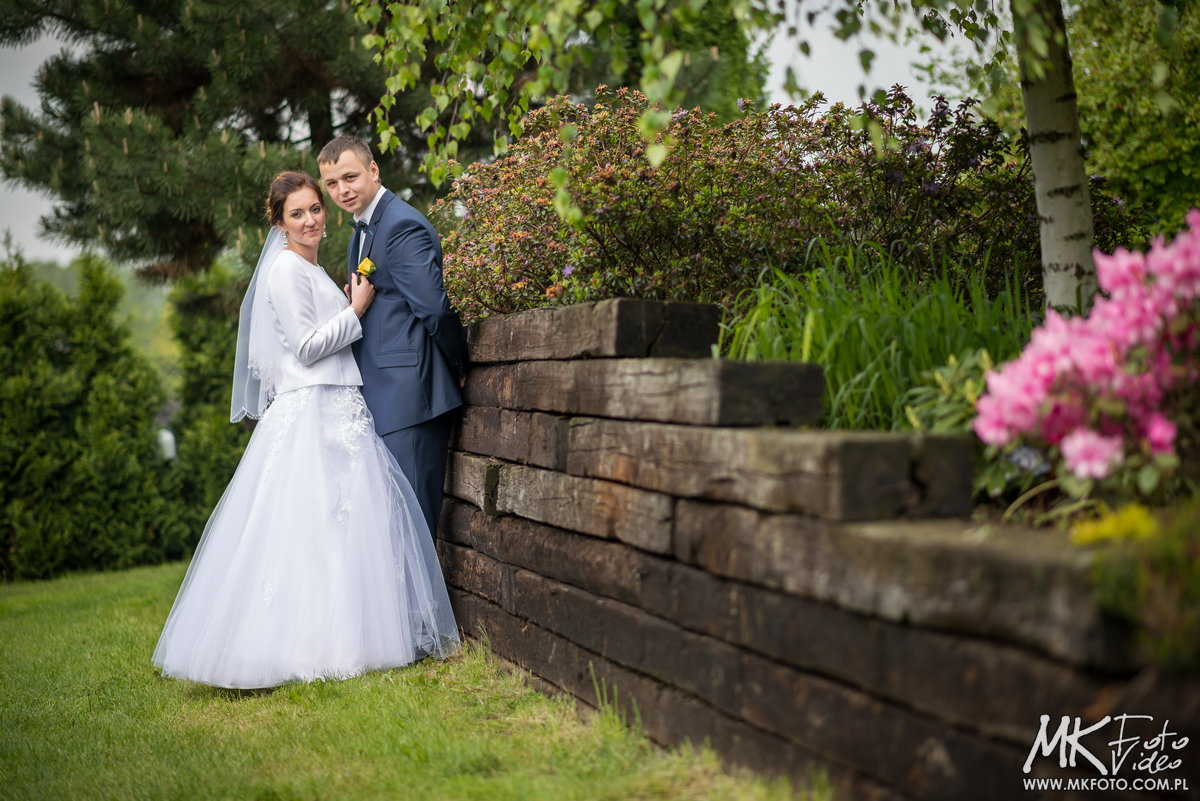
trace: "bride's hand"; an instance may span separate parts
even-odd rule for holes
[[[372,303],[375,296],[375,290],[370,281],[359,275],[354,275],[352,283],[348,287],[349,291],[350,303],[359,317],[363,316]]]

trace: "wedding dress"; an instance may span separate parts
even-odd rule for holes
[[[459,637],[433,543],[410,485],[377,434],[357,384],[361,383],[348,344],[362,335],[358,320],[342,293],[321,269],[290,251],[271,253],[270,241],[243,305],[238,371],[251,364],[235,383],[234,419],[246,413],[260,418],[231,482],[211,515],[152,658],[164,675],[226,688],[262,688],[293,681],[348,678],[368,671],[405,665],[426,656],[444,657],[458,648]],[[344,375],[345,384],[321,383],[332,375]],[[248,320],[251,306],[261,328]]]

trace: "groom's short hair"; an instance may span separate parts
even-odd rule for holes
[[[317,159],[318,163],[335,164],[346,151],[353,151],[361,160],[364,166],[369,166],[374,159],[370,148],[366,141],[355,135],[341,135],[330,141],[319,153]]]

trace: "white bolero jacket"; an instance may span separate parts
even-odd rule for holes
[[[361,322],[344,294],[320,267],[309,262],[293,251],[284,250],[277,257],[268,278],[268,300],[274,312],[276,331],[284,345],[275,393],[281,393],[313,385],[343,385],[362,386],[361,374],[349,345],[363,336]]]

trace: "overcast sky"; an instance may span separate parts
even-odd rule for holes
[[[858,64],[858,45],[842,43],[828,35],[820,37],[815,29],[811,38],[812,58],[805,58],[784,36],[778,36],[767,52],[773,68],[766,87],[772,102],[788,102],[782,90],[785,70],[789,64],[796,70],[799,83],[807,89],[822,91],[831,102],[841,101],[851,105],[857,104],[860,84],[866,83],[868,91],[901,83],[910,89],[910,95],[927,108],[928,87],[921,83],[910,65],[917,56],[915,48],[893,45],[885,41],[871,42],[877,54],[871,74],[865,78]],[[50,210],[52,202],[50,197],[0,181],[0,229],[10,230],[25,256],[30,259],[68,262],[79,249],[38,237],[38,218]],[[32,84],[37,67],[61,48],[55,41],[43,39],[22,48],[0,48],[0,95],[9,95],[27,107],[38,107],[39,100]]]

